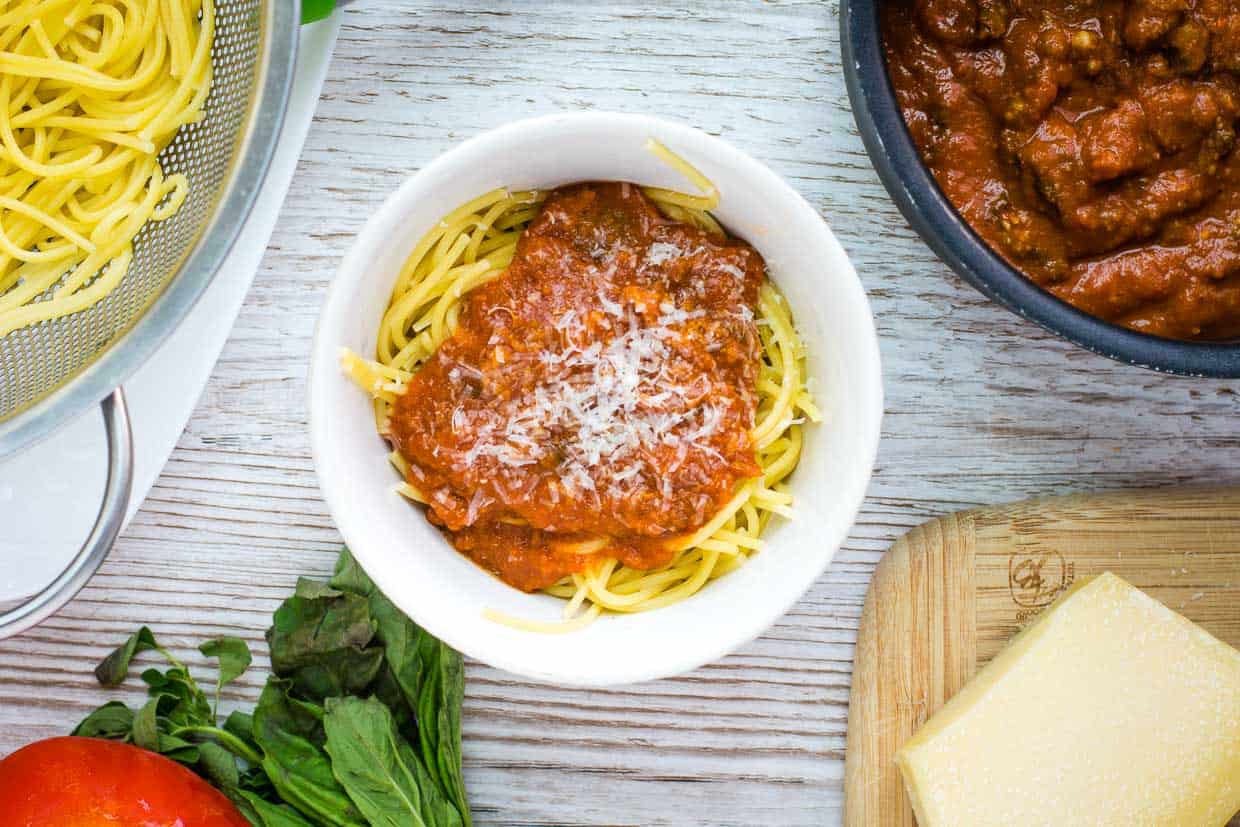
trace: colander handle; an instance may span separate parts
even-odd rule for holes
[[[70,600],[96,571],[110,550],[123,523],[131,493],[133,474],[133,449],[130,422],[122,389],[118,388],[101,403],[107,437],[109,462],[102,505],[90,534],[74,558],[53,582],[21,605],[0,613],[0,638],[6,638],[19,633],[42,621]]]

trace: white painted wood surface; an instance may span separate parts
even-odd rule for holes
[[[878,470],[859,524],[832,566],[787,617],[741,652],[684,677],[618,691],[577,691],[534,685],[474,663],[468,668],[464,757],[471,800],[481,824],[622,824],[799,825],[839,823],[850,659],[865,587],[879,555],[904,530],[945,511],[1039,494],[1121,487],[1235,481],[1240,475],[1240,382],[1174,379],[1122,366],[1070,347],[993,305],[953,276],[912,233],[885,194],[855,132],[842,77],[835,0],[608,3],[361,0],[349,10],[303,159],[255,285],[203,398],[163,475],[99,575],[75,601],[39,628],[0,646],[0,754],[35,738],[61,733],[109,695],[95,685],[90,670],[104,652],[143,622],[195,664],[197,642],[219,633],[245,636],[260,650],[271,611],[300,575],[326,574],[340,543],[318,493],[309,453],[304,393],[307,354],[323,290],[355,232],[401,178],[465,137],[521,116],[588,107],[646,112],[677,118],[725,137],[782,173],[823,213],[851,255],[870,294],[883,340],[888,406]],[[266,659],[262,657],[238,697],[255,699]]]

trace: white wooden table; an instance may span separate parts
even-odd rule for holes
[[[819,0],[610,3],[362,0],[349,9],[313,129],[262,269],[200,404],[158,484],[100,573],[75,601],[39,628],[0,646],[0,755],[34,738],[62,733],[110,694],[96,687],[90,671],[99,657],[142,622],[195,664],[197,642],[219,634],[242,635],[264,654],[263,629],[298,575],[326,574],[341,543],[320,498],[309,454],[304,383],[311,338],[323,290],[357,230],[400,179],[463,138],[521,116],[586,108],[647,112],[682,120],[728,139],[785,175],[825,216],[850,254],[870,294],[883,341],[888,407],[878,470],[859,523],[831,567],[789,615],[742,652],[681,678],[615,691],[566,690],[535,685],[475,663],[468,668],[464,732],[467,784],[479,824],[836,824],[840,820],[847,697],[853,641],[867,581],[880,555],[904,530],[942,512],[1033,495],[1129,486],[1235,481],[1240,473],[1240,382],[1174,379],[1115,364],[1062,343],[985,300],[950,273],[906,226],[872,171],[852,121],[841,71],[836,2]],[[267,664],[262,656],[238,699],[255,699]]]

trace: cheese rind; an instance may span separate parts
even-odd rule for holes
[[[1219,827],[1240,809],[1240,653],[1114,575],[1106,574],[1078,583],[1021,633],[899,751],[896,758],[921,827],[1021,827],[1028,825],[1084,826]]]

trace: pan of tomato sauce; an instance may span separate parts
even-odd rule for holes
[[[886,0],[878,3],[846,2],[843,12],[845,64],[855,115],[879,174],[910,222],[949,264],[982,291],[1047,328],[1105,355],[1160,370],[1199,375],[1240,376],[1240,43],[1240,3],[1235,0]]]

